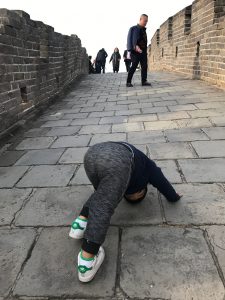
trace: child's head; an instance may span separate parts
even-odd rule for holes
[[[128,202],[132,204],[136,204],[142,201],[145,197],[147,193],[147,187],[144,188],[144,189],[140,191],[133,194],[129,194],[128,196],[128,194],[124,195],[124,197]]]

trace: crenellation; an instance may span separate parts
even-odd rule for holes
[[[225,40],[225,0],[196,0],[189,6],[182,10],[162,24],[153,37],[149,49],[149,70],[163,70],[180,72],[188,75],[194,79],[201,79],[225,88],[224,46]]]

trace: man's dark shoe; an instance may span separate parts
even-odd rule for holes
[[[142,85],[143,86],[152,86],[151,83],[146,81],[147,82],[143,82]]]
[[[128,87],[132,87],[134,86],[130,83],[127,83],[126,86]]]

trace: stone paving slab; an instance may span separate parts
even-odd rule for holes
[[[17,150],[21,150],[38,149],[42,149],[49,148],[49,146],[53,143],[56,138],[54,137],[37,137],[35,138],[27,138],[22,141],[16,148]]]
[[[137,224],[141,225],[146,224],[158,224],[163,222],[160,209],[158,198],[157,190],[152,187],[148,187],[148,192],[145,198],[141,203],[135,205],[128,203],[124,198],[120,203],[115,212],[111,220],[111,224],[116,225],[128,225]]]
[[[191,158],[195,157],[193,152],[188,144],[186,143],[178,142],[180,143],[175,142],[177,143],[166,143],[148,144],[148,146],[151,158],[154,159],[172,159],[187,158]]]
[[[92,193],[94,189],[90,186],[79,186],[56,188],[38,188],[33,194],[23,210],[17,215],[15,222],[16,226],[65,226],[65,225],[69,226],[72,222],[78,215],[81,209]]]
[[[80,148],[69,148],[64,152],[59,161],[59,163],[64,164],[70,164],[83,163],[84,156],[88,149],[88,147],[82,147]]]
[[[26,152],[24,151],[7,151],[2,155],[0,157],[0,167],[4,167],[11,166]]]
[[[74,147],[86,147],[88,144],[90,140],[91,136],[89,135],[82,135],[78,136],[62,136],[57,139],[51,146],[51,148],[55,148]]]
[[[61,136],[74,135],[80,130],[81,126],[69,126],[65,127],[54,127],[50,129],[49,127],[48,130],[46,134],[44,135],[47,136]]]
[[[21,208],[25,200],[28,198],[31,193],[32,189],[0,189],[0,225],[10,225],[14,218],[16,212],[18,212]]]
[[[208,119],[206,118],[198,118],[194,119],[188,119],[178,120],[176,121],[179,127],[182,128],[196,128],[207,127],[211,127],[212,125]]]
[[[182,180],[178,169],[176,164],[174,160],[161,160],[159,161],[155,161],[158,167],[159,166],[162,170],[162,171],[168,180],[172,183],[182,183]]]
[[[224,287],[218,273],[201,230],[175,228],[171,227],[145,227],[137,228],[123,229],[122,242],[122,255],[120,284],[125,293],[130,297],[136,297],[139,299],[159,299],[157,298],[178,300],[185,299],[203,299],[207,300],[218,299],[223,300],[224,294]]]
[[[109,125],[85,125],[87,126],[82,126],[80,132],[79,130],[79,134],[92,134],[99,133],[97,134],[102,133],[110,133],[111,129],[111,126]]]
[[[209,140],[209,138],[207,136],[201,129],[197,128],[180,128],[182,129],[166,130],[164,132],[169,142],[180,142],[200,140]]]
[[[112,117],[102,117],[99,123],[100,124],[108,124],[127,123],[128,119],[128,117],[126,116],[114,116]]]
[[[225,206],[225,193],[222,187],[216,184],[202,184],[198,185],[182,184],[180,185],[175,185],[175,188],[179,194],[183,195],[180,201],[176,203],[170,203],[162,196],[163,200],[163,204],[165,217],[167,222],[174,224],[224,224]]]
[[[110,134],[95,134],[92,138],[90,144],[90,146],[98,143],[109,141],[126,141],[126,134],[124,133],[114,133]]]
[[[0,167],[0,188],[12,188],[19,180],[25,173],[28,169],[30,167],[22,166],[13,166],[11,167]]]
[[[211,226],[206,228],[208,234],[209,240],[212,246],[219,263],[220,267],[222,270],[223,274],[225,274],[225,227],[224,225],[222,226]]]
[[[26,259],[30,248],[34,240],[35,236],[35,231],[31,229],[0,229],[0,267],[1,271],[0,290],[0,296],[6,296],[13,285],[21,269],[22,265]]]
[[[225,117],[223,116],[219,116],[221,117],[210,117],[211,122],[216,126],[225,126]]]
[[[39,166],[35,166],[30,170],[28,172],[17,184],[17,187],[49,187],[56,186],[54,187],[62,186],[66,186],[69,182],[73,175],[76,169],[76,165],[41,165]]]
[[[46,136],[47,132],[49,132],[49,128],[33,128],[31,129],[26,132],[25,132],[24,136],[28,138],[33,138],[37,137]]]
[[[205,158],[216,157],[225,157],[225,140],[220,140],[222,141],[204,141],[192,142],[192,145],[197,153],[199,157]]]
[[[154,121],[156,122],[152,121],[154,122],[144,122],[145,129],[148,130],[160,130],[173,129],[178,128],[178,124],[174,121]]]
[[[97,125],[99,123],[100,119],[101,118],[87,118],[83,119],[76,119],[72,121],[70,125],[73,126],[82,125],[80,126],[85,125]]]
[[[208,159],[198,159],[180,160],[178,161],[184,175],[188,183],[189,182],[195,182],[199,183],[203,182],[204,183],[225,182],[225,159],[223,158],[212,158]]]
[[[128,132],[143,131],[144,129],[144,127],[142,123],[141,122],[139,123],[128,123],[116,124],[112,125],[112,131],[113,133],[118,132]]]
[[[162,131],[141,131],[137,132],[129,132],[128,135],[128,142],[132,144],[140,144],[157,143],[166,142],[165,138]]]
[[[29,151],[25,154],[17,161],[15,165],[41,165],[48,164],[46,165],[56,164],[59,159],[63,153],[64,152],[64,148],[61,148],[57,149],[49,149],[37,150],[33,150]]]
[[[56,121],[48,121],[44,123],[41,127],[49,127],[47,128],[52,127],[59,127],[66,126],[70,125],[71,121],[72,120],[60,120]]]
[[[211,138],[209,139],[216,140],[225,139],[225,127],[213,127],[209,128],[203,128],[203,131]]]
[[[73,178],[70,183],[72,185],[86,185],[91,184],[86,174],[84,167],[83,163],[82,166],[81,164],[78,170]]]
[[[40,297],[45,296],[63,297],[66,294],[68,298],[72,296],[77,298],[88,297],[92,298],[97,297],[112,297],[114,293],[115,285],[118,245],[118,229],[114,228],[110,229],[104,246],[106,251],[106,256],[103,264],[95,278],[95,280],[88,284],[84,285],[78,281],[76,267],[77,255],[80,249],[81,243],[80,241],[69,239],[68,234],[68,228],[55,228],[51,229],[44,229],[32,253],[31,257],[27,263],[17,284],[14,291],[14,295],[19,296],[28,296],[32,297],[36,296]]]

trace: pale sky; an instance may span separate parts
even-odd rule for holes
[[[114,48],[118,47],[122,55],[126,47],[126,41],[129,28],[137,23],[141,14],[144,13],[149,16],[149,21],[147,27],[148,43],[150,43],[152,36],[162,23],[180,10],[194,2],[191,0],[117,0],[112,1],[102,0],[36,0],[0,0],[0,8],[15,9],[24,10],[30,15],[31,19],[41,21],[53,27],[58,32],[69,35],[73,34],[77,34],[81,40],[84,47],[86,47],[88,54],[95,58],[99,49],[104,48],[110,57]],[[112,66],[108,64],[107,59],[106,69],[108,72],[112,71]],[[121,71],[124,71],[124,64],[122,61],[121,66]]]

